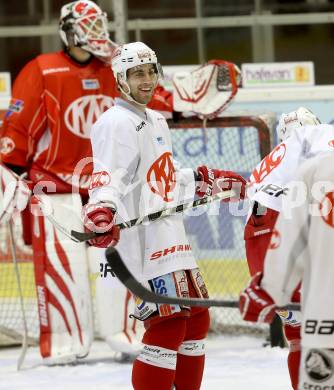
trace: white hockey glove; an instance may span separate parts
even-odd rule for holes
[[[293,131],[301,127],[308,125],[317,125],[321,124],[320,120],[309,110],[303,107],[299,107],[296,111],[293,111],[289,113],[282,113],[280,117],[278,125],[276,130],[279,143],[283,141],[290,137]]]
[[[178,72],[173,75],[173,83],[174,89],[173,94],[174,110],[182,112],[189,111],[194,112],[204,118],[212,119],[220,114],[231,102],[236,94],[241,82],[241,74],[240,70],[235,64],[221,60],[211,60],[206,64],[198,68],[191,72]]]

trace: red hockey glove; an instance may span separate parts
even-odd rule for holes
[[[106,232],[106,234],[102,236],[89,240],[88,243],[93,246],[101,248],[105,248],[109,246],[116,246],[120,238],[120,230],[117,226],[113,224],[114,216],[115,211],[107,207],[97,206],[93,207],[90,204],[86,209],[86,213],[84,217],[85,232]]]
[[[276,306],[273,300],[267,292],[261,288],[260,284],[262,277],[262,273],[258,272],[252,278],[249,284],[245,289],[240,295],[239,300],[239,308],[242,318],[246,321],[271,323],[275,315]]]
[[[196,189],[196,194],[201,197],[214,195],[220,192],[233,189],[236,193],[236,196],[231,199],[235,200],[244,199],[245,195],[246,181],[243,177],[234,172],[215,169],[212,169],[205,166],[197,167],[197,174],[199,182]],[[230,201],[231,198],[227,198],[223,201]]]

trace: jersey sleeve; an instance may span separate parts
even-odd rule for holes
[[[132,129],[133,125],[130,121],[111,120],[110,115],[104,120],[99,121],[94,124],[91,133],[91,140],[93,156],[93,173],[89,191],[90,199],[89,203],[110,202],[114,204],[117,210],[122,210],[122,205],[121,200],[128,191],[136,173],[139,162],[139,150],[135,130],[136,129]]]
[[[25,167],[29,166],[29,159],[33,156],[36,149],[36,139],[46,127],[46,118],[45,109],[43,103],[43,79],[38,65],[37,60],[31,60],[22,70],[19,74],[14,83],[12,97],[10,105],[5,115],[2,134],[2,147],[0,153],[1,160],[5,163]]]
[[[299,185],[304,182],[302,174],[297,175],[297,180],[287,187],[287,194],[283,197],[282,210],[278,217],[275,227],[277,233],[276,238],[276,245],[271,245],[266,254],[264,266],[264,275],[261,283],[264,288],[273,298],[278,305],[284,305],[291,301],[291,298],[295,289],[302,278],[304,266],[308,253],[307,249],[309,225],[309,206],[308,195],[305,191],[305,187]],[[297,190],[300,195],[296,198]]]

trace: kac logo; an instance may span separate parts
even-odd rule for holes
[[[72,102],[67,108],[64,115],[64,119],[66,127],[73,133],[77,136],[84,138],[89,138],[92,126],[101,114],[109,108],[114,105],[114,101],[111,97],[104,95],[87,95],[79,98]]]
[[[170,152],[166,152],[159,157],[152,165],[149,169],[147,173],[147,181],[150,188],[152,192],[160,196],[165,202],[169,202],[173,200],[173,198],[170,194],[174,189],[176,184],[175,177],[175,170],[172,159],[172,155]]]
[[[269,175],[282,161],[285,155],[286,151],[286,147],[284,143],[277,146],[273,151],[262,160],[260,164],[256,167],[252,173],[251,182],[259,183],[263,181],[265,177]]]

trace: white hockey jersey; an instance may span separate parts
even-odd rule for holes
[[[267,251],[265,261],[264,274],[261,285],[273,298],[279,306],[289,303],[292,294],[298,283],[302,278],[302,345],[307,347],[328,348],[334,348],[334,307],[333,303],[334,289],[334,153],[323,153],[303,163],[294,179],[294,184],[289,185],[286,196],[282,197],[284,209],[290,208],[290,213],[280,213],[275,227],[281,236],[280,243],[275,249],[271,248]],[[300,181],[306,185],[305,198],[303,202],[296,203],[295,191],[300,189]]]
[[[94,162],[94,170],[90,192],[90,203],[105,201],[113,202],[117,209],[117,222],[125,221],[157,211],[164,208],[170,207],[193,198],[195,193],[194,173],[192,169],[180,169],[174,164],[170,131],[164,117],[155,111],[148,109],[144,112],[137,109],[123,99],[118,98],[115,105],[103,114],[94,125],[91,131],[91,139]],[[120,242],[117,247],[132,272],[142,281],[166,274],[175,270],[197,268],[196,262],[192,254],[189,242],[186,236],[182,216],[176,215],[162,220],[129,229],[122,230]]]
[[[306,160],[320,153],[327,151],[334,151],[334,126],[325,124],[315,126],[308,126],[302,127],[294,131],[292,135],[285,141],[276,146],[256,167],[253,171],[250,177],[247,193],[248,198],[276,211],[281,211],[281,201],[285,186],[291,180],[299,166]]]

